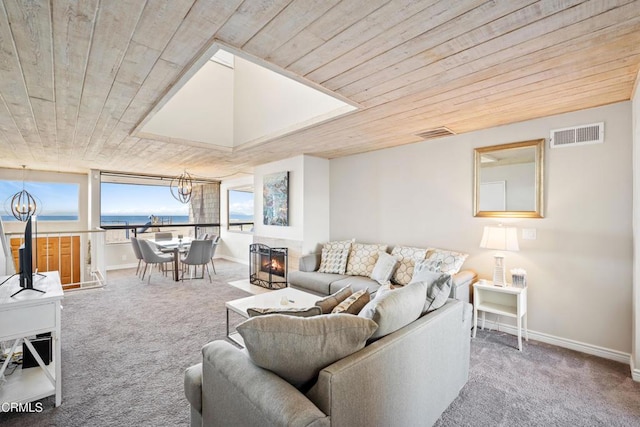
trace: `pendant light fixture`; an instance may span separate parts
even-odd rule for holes
[[[179,177],[173,178],[170,184],[170,189],[171,193],[175,199],[185,204],[189,202],[191,198],[193,186],[193,181],[191,175],[185,171]]]
[[[25,190],[24,186],[25,184],[24,177],[26,165],[22,165],[23,170],[22,175],[22,190],[13,195],[11,201],[11,211],[14,217],[21,222],[25,222],[28,218],[36,213],[37,205],[35,197]]]

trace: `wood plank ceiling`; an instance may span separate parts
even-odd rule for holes
[[[245,0],[0,0],[0,168],[26,164],[29,169],[82,172],[93,169],[175,175],[185,168],[200,176],[214,178],[250,171],[253,166],[303,153],[332,158],[420,141],[415,133],[442,126],[461,133],[529,119],[629,100],[640,65],[640,1],[620,0],[494,0]],[[221,42],[318,84],[362,105],[354,113],[254,146],[223,153],[194,142],[171,143],[136,137],[134,130],[178,79],[215,42]]]

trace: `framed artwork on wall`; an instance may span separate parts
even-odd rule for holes
[[[288,194],[289,172],[282,172],[265,175],[263,179],[263,221],[264,225],[288,226]]]

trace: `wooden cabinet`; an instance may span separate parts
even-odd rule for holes
[[[61,283],[66,284],[78,283],[80,280],[80,236],[65,236],[61,237],[37,237],[37,247],[33,250],[34,264],[34,271],[37,266],[38,272],[55,271],[59,271]],[[18,250],[22,242],[21,238],[12,238],[10,243],[16,271],[20,270],[18,263]],[[37,263],[35,259],[37,255]]]

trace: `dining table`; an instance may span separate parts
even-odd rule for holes
[[[177,238],[167,239],[149,239],[153,243],[159,248],[161,252],[168,253],[173,253],[174,257],[173,277],[175,281],[180,281],[179,272],[180,254],[187,253],[193,239],[189,237],[186,237],[181,239]]]

